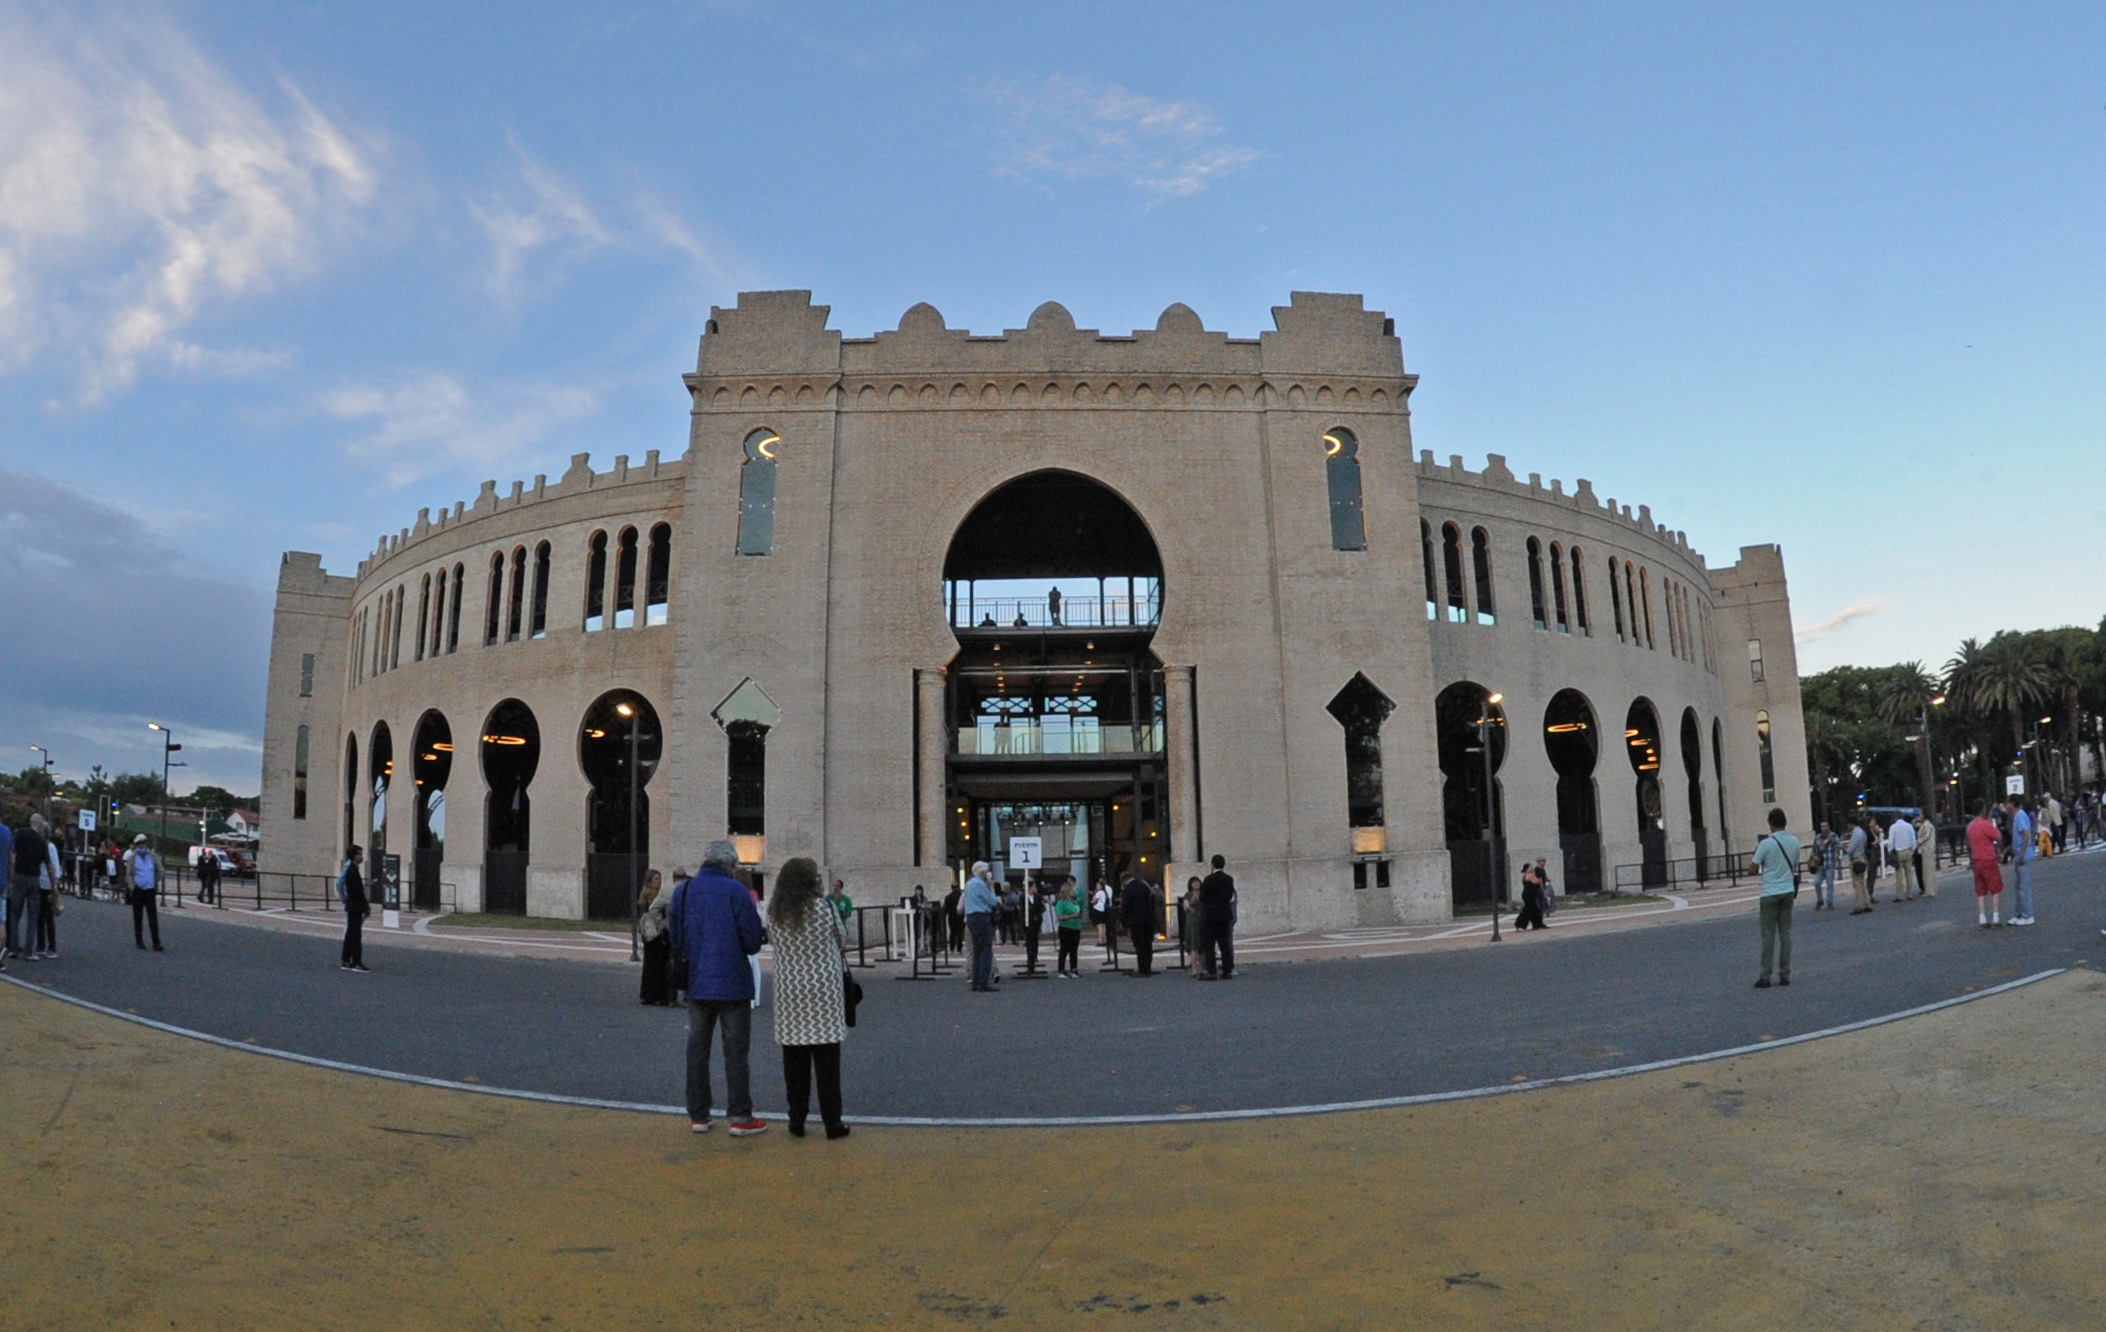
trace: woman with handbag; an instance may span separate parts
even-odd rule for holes
[[[791,1136],[804,1137],[815,1070],[820,1111],[828,1140],[846,1137],[851,1132],[841,1116],[840,1053],[848,1022],[845,995],[845,954],[839,914],[823,899],[819,870],[813,859],[801,857],[788,861],[780,871],[766,912],[775,965],[774,1033],[782,1049]]]
[[[647,873],[642,893],[638,931],[642,944],[642,971],[640,985],[640,1003],[650,1006],[670,1006],[672,1002],[668,974],[670,947],[667,897],[662,888],[662,876],[656,868]]]

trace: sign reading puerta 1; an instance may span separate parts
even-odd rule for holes
[[[1041,837],[1011,837],[1008,843],[1008,868],[1020,870],[1038,870],[1043,868],[1043,846]]]

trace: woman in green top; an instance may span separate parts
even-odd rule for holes
[[[1056,976],[1071,978],[1079,975],[1079,946],[1083,914],[1083,907],[1078,897],[1075,881],[1069,878],[1062,884],[1054,908],[1058,942]]]

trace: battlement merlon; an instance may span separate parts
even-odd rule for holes
[[[734,308],[713,307],[698,348],[696,372],[687,379],[692,390],[704,381],[959,375],[1217,376],[1254,382],[1271,377],[1385,380],[1400,400],[1417,380],[1406,374],[1392,319],[1366,308],[1358,295],[1299,292],[1273,311],[1276,327],[1247,339],[1207,330],[1191,308],[1175,303],[1164,310],[1155,327],[1117,336],[1077,327],[1071,314],[1056,301],[1039,305],[1023,328],[985,336],[949,327],[934,306],[919,303],[903,314],[898,327],[863,338],[846,338],[825,326],[831,307],[812,305],[809,291],[742,292]]]

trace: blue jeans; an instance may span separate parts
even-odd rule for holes
[[[12,951],[25,954],[35,950],[38,918],[42,896],[40,876],[13,874],[8,896],[7,945]]]
[[[1833,908],[1836,871],[1833,865],[1824,862],[1821,868],[1817,871],[1814,882],[1817,903]]]
[[[2013,874],[2015,895],[2013,915],[2020,918],[2033,918],[2033,907],[2030,883],[2030,860],[2013,860]]]
[[[985,912],[967,915],[966,920],[971,942],[970,980],[973,989],[987,989],[992,983],[993,959],[993,926],[990,914]]]
[[[749,1062],[752,1008],[749,1000],[689,1000],[690,1023],[686,1054],[686,1102],[691,1121],[707,1122],[711,1112],[710,1058],[715,1025],[721,1021],[724,1035],[724,1061],[727,1086],[727,1117],[735,1122],[752,1118]]]

